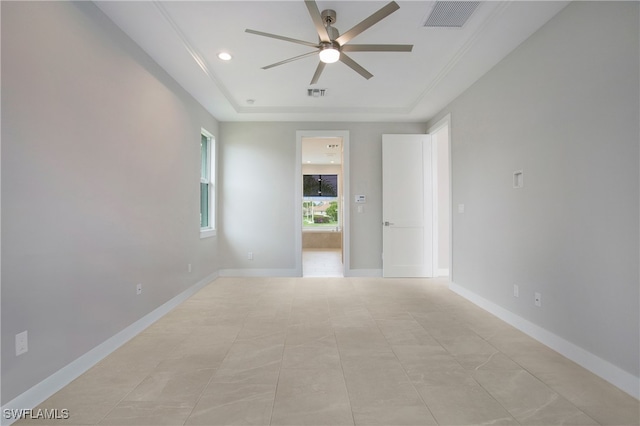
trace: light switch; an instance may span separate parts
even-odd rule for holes
[[[464,213],[465,209],[465,205],[463,204],[458,204],[458,213]]]

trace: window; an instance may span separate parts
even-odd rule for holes
[[[338,201],[338,175],[304,174],[303,179],[303,227],[308,229],[313,228],[320,229],[325,228],[333,228],[338,229],[340,226],[340,219]]]
[[[200,155],[201,159],[200,188],[200,234],[201,238],[215,236],[215,141],[212,135],[202,128],[201,133]]]
[[[336,197],[322,198],[322,199],[314,197],[303,197],[303,227],[320,229],[325,228],[340,228],[340,221],[338,203],[338,198]]]

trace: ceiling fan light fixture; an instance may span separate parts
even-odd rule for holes
[[[322,48],[319,53],[319,57],[321,61],[328,64],[337,62],[340,58],[340,52],[337,48],[332,45],[327,45]]]
[[[387,17],[401,7],[393,0],[374,13],[357,24],[349,30],[341,35],[333,25],[336,21],[336,11],[329,9],[320,12],[316,0],[304,0],[305,4],[315,28],[319,41],[315,43],[274,34],[267,33],[246,28],[245,32],[258,35],[303,45],[314,48],[314,50],[262,67],[265,70],[297,60],[318,54],[320,60],[309,85],[317,84],[326,64],[329,64],[340,61],[367,80],[374,76],[351,58],[346,52],[411,52],[413,45],[373,44],[347,44],[356,36]],[[314,92],[309,95],[313,96]]]

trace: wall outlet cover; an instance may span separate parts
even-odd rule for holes
[[[535,306],[540,307],[541,307],[541,295],[539,292],[535,292],[537,293],[534,293],[534,300]]]
[[[15,342],[16,356],[18,356],[27,352],[28,350],[28,331],[24,331],[15,335]]]

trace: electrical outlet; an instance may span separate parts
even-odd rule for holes
[[[136,294],[139,295],[142,293],[142,284],[137,284],[136,289]]]
[[[247,259],[249,260],[253,260],[253,252],[248,252]]]
[[[192,272],[192,264],[189,263],[187,266],[187,270],[189,274],[190,273]]]
[[[28,350],[28,334],[27,330],[22,332],[15,335],[15,344],[16,356],[18,356],[27,352]]]
[[[518,285],[514,285],[513,288],[513,296],[517,298],[519,298],[519,287]]]
[[[539,292],[535,292],[534,295],[534,302],[535,306],[540,307],[541,307],[541,295]]]

